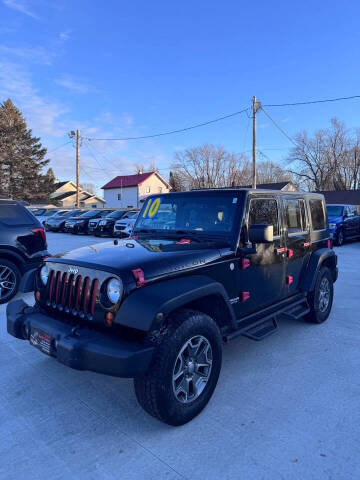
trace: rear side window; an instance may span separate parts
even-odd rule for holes
[[[310,207],[311,218],[312,222],[313,230],[320,230],[325,229],[325,218],[324,213],[323,202],[320,200],[314,199],[310,199],[309,203]]]
[[[292,233],[301,232],[305,231],[307,229],[306,220],[304,201],[301,199],[285,199],[285,210],[286,222],[288,229],[288,233]]]
[[[278,208],[276,199],[258,199],[254,198],[250,200],[249,217],[249,226],[254,225],[273,225],[273,232],[274,236],[280,235],[279,234]]]
[[[11,204],[4,204],[0,206],[0,223],[7,225],[32,225],[35,223],[37,223],[33,215],[25,208],[19,205]]]

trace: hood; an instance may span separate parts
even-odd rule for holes
[[[341,223],[343,221],[343,217],[341,216],[328,216],[328,222],[331,223]]]
[[[110,272],[119,275],[126,284],[134,281],[132,270],[140,268],[144,271],[145,279],[149,280],[160,276],[190,269],[215,261],[223,256],[218,247],[211,248],[210,244],[203,244],[193,243],[184,245],[178,244],[174,241],[168,241],[165,245],[159,242],[157,245],[148,243],[143,240],[120,240],[117,245],[112,242],[106,242],[81,248],[49,258],[47,261],[51,261],[86,267]]]

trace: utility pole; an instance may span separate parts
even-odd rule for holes
[[[77,129],[76,134],[76,207],[80,209],[80,181],[79,166],[80,146],[80,133],[79,129]]]
[[[256,156],[256,117],[257,107],[256,96],[253,96],[252,111],[253,109],[253,146],[252,150],[253,168],[253,180],[252,184],[253,188],[256,188],[257,180]]]

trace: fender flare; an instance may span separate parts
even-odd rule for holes
[[[143,331],[151,331],[160,328],[168,314],[177,309],[193,301],[212,295],[220,296],[228,309],[229,323],[233,328],[236,324],[236,320],[234,312],[230,304],[227,293],[223,285],[206,276],[198,275],[177,278],[161,282],[157,282],[147,286],[139,288],[132,293],[123,301],[115,318],[115,324],[137,329]],[[160,318],[156,317],[161,312]]]
[[[16,252],[11,249],[0,247],[0,259],[4,253],[6,259],[13,261],[14,261],[21,270],[24,266],[25,260],[20,254]]]
[[[326,248],[322,248],[312,253],[307,267],[306,274],[302,282],[301,289],[302,291],[307,292],[312,291],[314,288],[317,274],[321,267],[324,262],[329,263],[334,271],[334,282],[337,277],[337,256],[333,250]]]

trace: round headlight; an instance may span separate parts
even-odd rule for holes
[[[121,280],[113,278],[108,281],[107,286],[107,296],[111,303],[116,304],[120,299],[122,295],[123,291],[123,286]]]
[[[48,281],[49,273],[48,267],[45,265],[41,268],[40,273],[40,277],[43,284],[46,285],[47,281]]]

